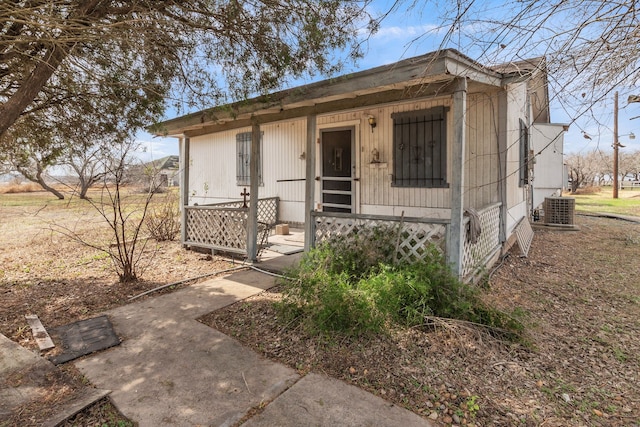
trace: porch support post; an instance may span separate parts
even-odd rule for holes
[[[306,155],[306,167],[305,190],[305,237],[304,250],[307,251],[314,245],[315,227],[311,214],[314,209],[315,187],[316,148],[316,115],[309,115],[307,118]]]
[[[453,118],[453,144],[451,152],[452,158],[451,184],[450,188],[451,200],[451,222],[448,228],[447,245],[447,261],[455,274],[461,277],[465,234],[463,225],[464,201],[463,195],[466,135],[465,136],[467,101],[467,78],[457,78],[455,83],[452,106]]]
[[[259,183],[260,179],[259,174],[260,144],[260,126],[254,123],[252,126],[252,133],[250,157],[250,200],[247,227],[247,257],[248,261],[253,262],[257,261],[258,244],[257,240],[258,228],[258,217]]]
[[[187,235],[187,209],[189,198],[189,176],[190,154],[190,138],[184,135],[180,139],[180,164],[181,168],[180,185],[180,198],[181,220],[181,241],[183,245],[185,244]]]
[[[507,181],[507,155],[508,149],[507,126],[507,110],[508,106],[507,99],[507,90],[502,90],[499,95],[498,102],[498,158],[499,160],[498,181],[499,201],[501,202],[499,228],[499,241],[502,243],[506,241],[507,214],[508,210]]]

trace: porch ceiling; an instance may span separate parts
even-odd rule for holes
[[[447,93],[451,82],[458,77],[467,77],[471,87],[499,87],[502,82],[502,75],[483,66],[454,50],[443,50],[380,67],[274,93],[244,101],[216,107],[162,122],[150,129],[155,135],[172,136],[195,136],[223,130],[317,114],[440,94]]]

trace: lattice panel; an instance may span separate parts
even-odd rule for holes
[[[277,224],[278,220],[278,210],[279,200],[278,196],[273,198],[258,199],[258,221],[269,225],[270,226]]]
[[[402,225],[401,240],[398,247],[397,258],[402,261],[406,260],[413,261],[423,259],[427,254],[424,249],[430,243],[434,244],[443,252],[446,233],[446,224],[437,224],[425,222],[404,221]],[[398,233],[399,219],[394,218],[386,219],[377,219],[352,217],[348,218],[331,216],[330,214],[315,214],[315,242],[321,242],[331,238],[346,238],[362,229],[372,229],[376,227],[389,228],[390,232]]]
[[[527,218],[522,218],[521,220],[515,228],[515,232],[517,237],[517,241],[520,249],[523,256],[527,256],[532,243],[534,237],[534,233],[532,228]]]
[[[247,211],[243,209],[217,208],[209,209],[193,209],[187,209],[186,216],[186,239],[185,243],[189,244],[200,245],[206,247],[234,250],[246,250],[246,243]]]
[[[474,245],[465,239],[462,266],[462,277],[466,277],[480,267],[484,265],[487,257],[500,245],[499,238],[500,216],[500,205],[495,205],[478,213],[482,230],[477,242]]]
[[[443,224],[417,223],[403,223],[402,238],[398,247],[397,257],[401,261],[413,261],[423,259],[426,255],[424,248],[429,244],[434,244],[443,253],[446,239],[446,226]]]
[[[272,226],[278,223],[278,215],[279,197],[273,197],[271,198],[258,199],[258,221]],[[225,208],[242,209],[243,205],[243,201],[235,201],[231,202],[228,202],[206,205],[207,208]],[[246,206],[250,206],[251,202],[249,199]]]

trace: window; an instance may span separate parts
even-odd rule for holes
[[[519,165],[519,186],[522,187],[529,184],[529,143],[528,128],[525,123],[521,118],[519,121],[520,126],[519,133],[519,139],[520,149],[519,158],[520,156]]]
[[[237,166],[236,170],[237,185],[242,186],[246,186],[250,185],[250,162],[251,146],[252,132],[244,132],[236,135]],[[262,167],[262,154],[258,160],[258,172],[259,184],[263,186]],[[260,138],[260,153],[262,153],[262,132]]]
[[[393,124],[393,173],[392,186],[404,187],[448,188],[448,184],[446,180],[447,149],[446,136],[446,107],[437,107],[425,110],[397,113],[392,114]]]

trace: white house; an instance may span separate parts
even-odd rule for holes
[[[421,246],[430,241],[440,244],[454,270],[464,277],[493,260],[503,246],[513,244],[517,227],[527,221],[534,207],[531,190],[535,188],[535,200],[562,187],[562,157],[545,155],[562,146],[562,125],[550,124],[545,62],[541,58],[492,68],[486,67],[454,50],[443,50],[388,65],[178,117],[161,123],[155,133],[179,138],[182,175],[183,244],[210,248],[238,250],[255,259],[262,223],[284,222],[305,225],[307,247],[331,234],[346,233],[360,225],[395,223],[404,229],[400,256],[419,256]],[[558,170],[558,184],[545,178],[544,186],[534,187],[532,167],[547,161],[549,170]],[[242,193],[250,193],[248,208],[242,208]],[[469,233],[470,227],[481,233]]]

